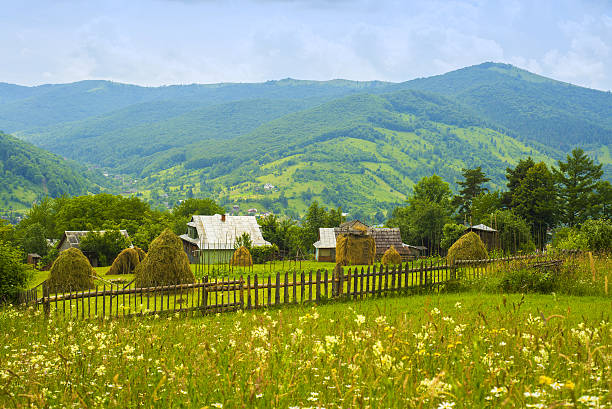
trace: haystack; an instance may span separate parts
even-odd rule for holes
[[[384,265],[397,265],[401,264],[402,260],[401,256],[397,251],[393,245],[392,244],[385,252],[382,257],[381,262]]]
[[[74,248],[70,248],[60,253],[53,263],[47,283],[51,292],[65,292],[86,290],[94,287],[94,277],[95,273],[88,259],[79,249]]]
[[[230,261],[230,265],[235,266],[242,266],[244,267],[253,265],[251,254],[247,248],[242,246],[235,250]]]
[[[135,273],[136,287],[151,287],[167,285],[194,283],[195,279],[194,275],[190,267],[189,260],[183,249],[181,241],[172,231],[166,229],[155,239],[150,244],[148,254],[136,268]]]
[[[135,247],[133,248],[138,254],[139,262],[141,262],[146,256],[146,252],[140,248],[139,247]]]
[[[342,265],[366,265],[373,264],[375,259],[376,247],[373,237],[365,234],[359,235],[349,233],[339,235],[336,240],[336,262]]]
[[[454,264],[455,260],[480,260],[488,258],[488,253],[486,247],[483,242],[477,234],[473,232],[470,232],[460,237],[448,250],[447,258],[450,265]]]
[[[115,259],[112,264],[107,274],[111,275],[130,274],[134,272],[135,268],[139,265],[141,260],[138,251],[134,248],[127,248],[122,251]]]

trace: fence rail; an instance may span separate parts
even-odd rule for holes
[[[493,263],[510,261],[510,258],[498,259],[458,261],[452,266],[443,261],[434,262],[416,261],[393,267],[375,266],[345,268],[336,274],[327,270],[276,273],[262,277],[257,274],[237,277],[213,278],[205,277],[194,283],[141,288],[136,286],[133,281],[121,287],[107,284],[84,290],[61,293],[51,291],[46,281],[42,285],[42,297],[37,297],[38,287],[22,293],[20,302],[41,309],[48,315],[59,315],[74,318],[107,318],[169,313],[210,313],[314,302],[318,303],[333,299],[358,299],[416,292],[426,289],[438,289],[450,282],[486,276]],[[542,255],[525,257],[515,257],[511,260],[536,260],[557,264],[563,261]]]

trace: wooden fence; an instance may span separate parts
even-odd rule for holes
[[[443,261],[433,262],[415,261],[394,267],[375,266],[346,268],[335,276],[328,270],[277,273],[264,276],[253,275],[210,279],[206,277],[191,284],[138,288],[133,281],[122,286],[115,284],[105,284],[83,291],[72,291],[60,293],[50,291],[45,281],[41,284],[42,296],[37,296],[37,288],[24,292],[21,298],[22,302],[43,310],[45,314],[63,316],[71,318],[103,318],[137,316],[173,313],[212,313],[314,302],[319,303],[333,299],[360,299],[398,294],[405,294],[440,288],[450,282],[458,280],[468,280],[485,276],[495,263],[526,259],[526,257],[467,261],[457,261],[453,267]],[[542,262],[543,256],[528,257]],[[547,262],[563,262],[546,257]]]

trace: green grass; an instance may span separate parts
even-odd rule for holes
[[[47,320],[33,312],[9,308],[0,311],[0,407],[38,406],[123,407],[271,407],[354,407],[437,408],[446,403],[456,408],[523,407],[528,405],[590,407],[610,407],[612,325],[610,319],[612,304],[609,299],[593,297],[565,297],[549,295],[487,295],[475,293],[387,298],[313,306],[301,306],[265,311],[233,313],[195,318],[170,317],[71,322],[53,318]]]

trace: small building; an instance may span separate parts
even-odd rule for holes
[[[80,249],[80,243],[81,239],[87,235],[91,231],[65,231],[62,237],[57,244],[56,248],[61,252],[67,249],[71,248],[75,248]],[[90,262],[93,267],[97,267],[99,262],[95,253],[83,251],[83,254],[88,258]],[[129,240],[130,240],[127,230],[119,230],[119,232]],[[103,234],[107,231],[102,230],[100,231],[93,231],[96,233]],[[130,247],[134,247],[131,244]]]
[[[312,245],[315,247],[315,260],[323,262],[336,262],[336,239],[341,234],[346,234],[358,231],[362,232],[365,231],[374,238],[376,246],[376,259],[379,260],[386,251],[393,245],[396,250],[401,255],[403,260],[415,259],[422,255],[422,251],[416,246],[411,246],[403,243],[401,237],[401,232],[399,228],[372,228],[357,220],[346,222],[335,228],[319,228],[319,240]]]
[[[319,240],[313,244],[315,248],[315,260],[322,262],[335,262],[336,242],[336,236],[333,228],[319,228]]]
[[[187,224],[187,233],[180,236],[183,243],[183,247],[191,263],[201,262],[207,264],[228,263],[233,253],[237,238],[245,233],[249,234],[253,247],[259,246],[270,245],[263,237],[255,216],[239,216],[214,214],[216,215],[193,215],[191,219]]]
[[[477,224],[479,225],[470,226],[466,228],[465,232],[473,232],[477,234],[481,239],[489,251],[490,251],[499,247],[498,239],[497,235],[498,231],[490,227],[483,224]]]
[[[39,263],[42,258],[39,254],[35,253],[29,253],[27,256],[27,264],[29,264],[35,266]]]

